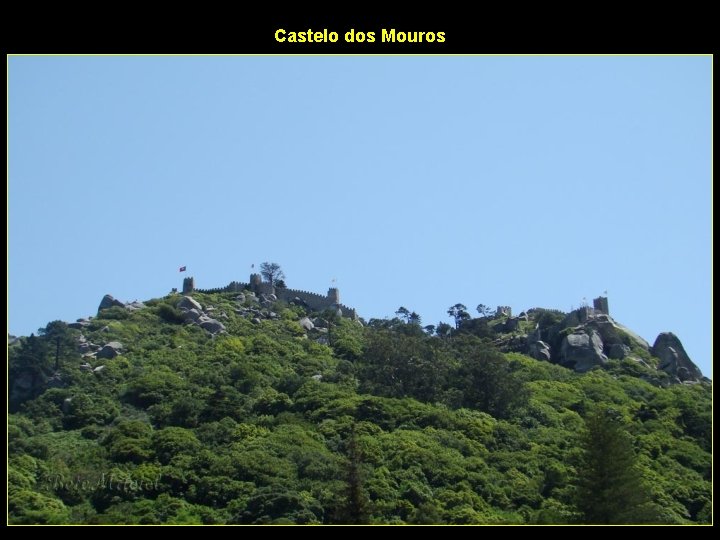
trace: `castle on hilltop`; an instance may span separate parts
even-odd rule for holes
[[[575,310],[578,314],[581,323],[604,314],[609,316],[608,297],[601,296],[600,297],[593,299],[593,307],[591,307],[584,305]]]
[[[224,287],[211,289],[196,289],[193,276],[184,278],[182,293],[186,295],[196,291],[202,293],[228,293],[235,292],[240,293],[249,289],[259,297],[262,296],[269,297],[273,295],[279,300],[289,303],[301,304],[314,311],[323,311],[327,309],[332,309],[337,311],[344,317],[352,319],[358,319],[356,310],[340,303],[339,289],[335,287],[330,287],[326,296],[315,293],[282,287],[276,287],[271,283],[262,281],[261,274],[252,273],[248,283],[234,281]]]

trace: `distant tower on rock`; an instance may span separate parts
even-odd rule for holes
[[[256,273],[252,273],[250,276],[250,285],[251,289],[255,292],[261,287],[262,283],[262,279],[261,275]]]
[[[336,304],[340,304],[340,298],[339,289],[335,287],[331,287],[328,291],[327,296],[328,299],[331,303]]]
[[[183,294],[189,294],[193,292],[194,290],[194,278],[192,277],[186,277],[183,281],[183,288],[182,290]]]
[[[261,274],[252,273],[250,276],[250,288],[255,294],[260,295],[264,294],[266,295],[275,294],[275,286],[268,282],[263,282]]]
[[[609,315],[608,300],[607,296],[601,296],[594,299],[593,302],[593,306],[596,312],[603,313],[601,314]]]

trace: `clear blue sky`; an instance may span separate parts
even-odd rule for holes
[[[9,71],[9,332],[25,336],[53,319],[71,320],[93,314],[105,292],[125,301],[162,296],[191,274],[200,288],[222,286],[233,280],[247,280],[251,264],[274,260],[283,266],[289,287],[324,292],[336,277],[343,301],[365,318],[390,316],[401,305],[422,314],[424,325],[448,320],[446,308],[460,301],[473,310],[478,303],[511,305],[515,311],[537,306],[567,310],[608,290],[611,315],[652,342],[660,331],[674,331],[705,375],[711,370],[711,57],[259,57],[10,57]]]

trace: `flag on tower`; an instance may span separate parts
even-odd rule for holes
[[[179,272],[185,272],[186,270],[186,266],[183,266],[179,268]]]

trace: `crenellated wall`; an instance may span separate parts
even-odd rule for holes
[[[195,292],[206,294],[212,294],[221,293],[234,292],[234,291],[229,289],[227,285],[226,287],[215,288],[211,289],[194,289],[194,293]]]
[[[339,292],[337,288],[330,288],[326,297],[313,292],[291,289],[279,289],[276,293],[279,299],[290,302],[297,298],[306,303],[309,308],[315,311],[320,311],[330,308],[339,307],[342,311],[343,316],[349,318],[357,318],[356,310],[338,302],[339,298]]]
[[[251,290],[258,295],[266,295],[275,294],[281,300],[289,303],[298,298],[314,311],[322,311],[329,308],[340,308],[344,317],[356,319],[357,315],[356,310],[339,302],[340,297],[339,290],[335,287],[328,289],[328,294],[324,296],[320,294],[308,291],[284,288],[278,289],[263,281],[258,274],[251,274],[249,283],[238,282],[234,281],[224,287],[209,289],[191,289],[185,293],[195,291],[207,294],[234,292],[240,292],[247,289]]]
[[[330,305],[327,297],[313,292],[291,289],[280,289],[276,291],[278,298],[287,302],[293,301],[296,297],[306,303],[311,309],[316,310],[326,309],[324,308]]]

